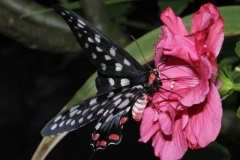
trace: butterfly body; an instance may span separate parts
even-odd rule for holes
[[[42,136],[52,136],[71,131],[83,126],[94,120],[99,119],[92,133],[92,139],[90,143],[95,149],[104,149],[111,144],[119,144],[122,138],[122,127],[127,120],[129,111],[132,109],[133,120],[140,121],[144,109],[149,101],[148,96],[152,95],[162,84],[159,71],[155,69],[148,71],[144,71],[143,67],[130,55],[125,50],[103,33],[98,30],[85,20],[73,12],[59,5],[54,5],[53,7],[58,14],[60,14],[69,26],[83,50],[85,54],[88,58],[98,70],[98,76],[95,81],[98,92],[96,96],[83,101],[75,105],[69,109],[61,112],[49,122],[45,126],[41,132]]]

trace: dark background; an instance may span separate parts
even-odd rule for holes
[[[80,56],[75,53],[69,55],[48,53],[42,51],[29,49],[7,37],[0,35],[0,90],[0,143],[2,147],[0,159],[9,160],[30,159],[42,139],[40,132],[44,125],[59,112],[62,108],[72,97],[85,81],[95,70],[85,56]],[[96,152],[92,159],[129,159],[130,156],[134,159],[159,159],[154,156],[151,143],[145,144],[138,142],[139,136],[139,123],[135,123],[131,118],[124,127],[124,134],[122,142],[117,146],[111,146],[106,150]],[[68,134],[52,151],[46,159],[80,159],[87,160],[91,155],[91,148],[89,145],[91,133],[94,123],[92,123],[84,127]],[[141,1],[134,3],[137,9],[132,12],[131,17],[140,18],[144,21],[155,27],[159,27],[161,24],[158,17],[159,9],[154,1]],[[184,10],[181,16],[189,14],[198,10],[201,5],[208,1],[202,1],[197,3],[191,4]],[[133,34],[137,38],[148,31],[137,29],[132,28],[127,28],[129,35]],[[48,7],[57,2],[52,0],[42,3]],[[223,4],[215,3],[217,6],[226,5],[230,5],[234,1],[228,1]],[[236,148],[236,152],[240,148]],[[145,17],[152,17],[151,19]]]

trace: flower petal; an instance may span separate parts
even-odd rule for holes
[[[182,123],[180,118],[178,119],[177,119],[174,125],[174,131],[172,136],[168,136],[161,133],[162,132],[157,132],[152,141],[152,145],[154,148],[154,150],[155,156],[160,157],[161,160],[177,160],[181,159],[184,154],[187,150],[187,143],[185,135],[183,132],[182,127]]]
[[[176,16],[175,14],[169,6],[168,8],[161,13],[160,18],[163,22],[170,30],[173,34],[179,35],[183,36],[188,34],[188,33],[181,18]]]
[[[224,24],[223,20],[220,16],[219,11],[213,4],[209,3],[208,3],[200,7],[199,12],[196,12],[193,16],[192,22],[192,26],[191,33],[195,33],[198,31],[200,31],[208,27],[209,27],[207,34],[207,38],[205,44],[207,47],[209,52],[213,53],[215,56],[216,58],[222,46],[223,41],[224,37]]]
[[[180,102],[185,106],[189,106],[189,107],[195,104],[197,104],[203,102],[206,97],[206,96],[209,91],[209,80],[207,80],[211,78],[211,73],[212,73],[211,69],[212,69],[211,65],[207,59],[205,57],[201,56],[200,61],[199,72],[200,79],[199,84],[194,87],[190,89],[189,90],[187,94],[182,98]]]
[[[160,131],[160,127],[158,121],[154,121],[155,114],[156,110],[151,107],[147,107],[144,111],[143,113],[140,129],[140,137],[139,141],[141,142],[145,142],[146,143],[159,129]]]
[[[177,35],[171,36],[168,35],[167,38],[163,39],[160,40],[158,44],[155,48],[156,55],[159,54],[163,55],[162,54],[170,56],[177,57],[183,60],[192,65],[197,61],[199,60],[199,55],[196,53],[194,41],[193,43],[192,38],[190,40],[189,38]],[[169,33],[167,32],[163,32],[163,34]]]
[[[185,132],[187,137],[188,143],[190,148],[194,149],[198,148],[202,148],[206,146],[210,143],[215,140],[220,131],[221,126],[222,112],[222,108],[221,101],[217,88],[211,82],[210,86],[210,90],[207,96],[207,99],[202,103],[189,108],[189,121],[187,126],[186,127]]]
[[[213,53],[215,55],[215,59],[217,57],[220,51],[220,50],[222,47],[223,42],[224,38],[224,22],[222,18],[220,17],[217,22],[214,23],[210,28],[208,34],[208,38],[207,36],[206,42],[209,52]]]
[[[212,7],[212,4],[211,3],[207,3],[209,4],[202,5],[200,9],[198,10],[200,11],[195,12],[193,16],[192,23],[191,33],[196,33],[194,32],[200,31],[204,29],[210,25],[212,18],[213,20],[214,14],[215,13],[211,13],[208,7]]]

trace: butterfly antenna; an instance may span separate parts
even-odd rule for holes
[[[131,38],[134,40],[138,47],[140,51],[140,53],[141,53],[143,57],[145,62],[150,69],[152,70],[152,69],[148,63],[147,62],[145,58],[139,45],[135,38],[131,35]]]

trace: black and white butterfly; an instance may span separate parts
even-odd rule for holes
[[[74,130],[85,125],[94,120],[99,119],[92,133],[92,139],[90,143],[93,146],[94,150],[107,148],[108,145],[113,144],[119,144],[122,138],[122,131],[123,125],[127,120],[129,111],[132,109],[133,118],[137,121],[141,120],[142,113],[148,102],[148,96],[153,94],[162,84],[158,70],[154,69],[146,72],[141,65],[119,45],[107,36],[93,26],[77,14],[59,5],[54,5],[53,7],[58,14],[64,19],[71,29],[82,48],[85,54],[97,69],[98,75],[95,82],[98,90],[97,96],[83,101],[75,105],[69,109],[60,113],[48,123],[46,125],[41,132],[43,137],[56,135]]]

